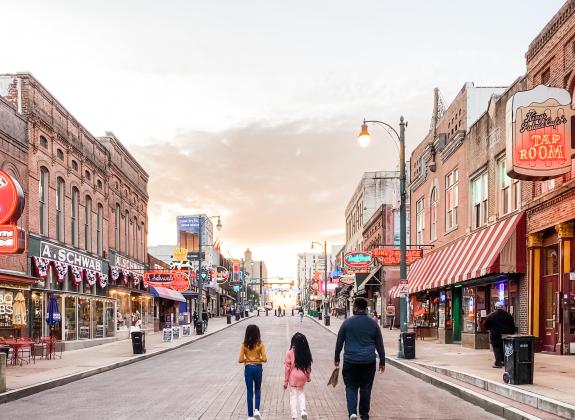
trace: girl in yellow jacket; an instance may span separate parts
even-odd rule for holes
[[[244,341],[241,346],[239,358],[239,363],[244,363],[245,367],[244,376],[247,389],[248,420],[261,420],[261,415],[259,411],[261,395],[260,391],[261,387],[263,369],[262,364],[268,361],[264,345],[261,340],[260,331],[257,325],[247,325]],[[254,408],[254,389],[255,391],[255,411]]]

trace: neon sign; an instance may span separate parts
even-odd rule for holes
[[[351,268],[361,268],[368,267],[372,264],[373,260],[372,254],[367,252],[351,252],[344,255],[344,264]]]
[[[155,270],[144,273],[144,284],[148,286],[158,287],[166,287],[181,292],[188,290],[190,283],[189,275],[183,272],[175,270],[169,271]]]
[[[575,111],[571,107],[571,96],[565,89],[540,85],[530,90],[516,93],[508,101],[506,107],[506,163],[508,174],[511,178],[524,179],[543,179],[556,177],[571,171],[571,133],[572,119],[575,115]]]
[[[399,249],[385,248],[379,248],[372,250],[372,256],[379,258],[383,265],[400,265],[400,260],[401,254]],[[406,251],[406,262],[408,265],[412,263],[416,260],[422,258],[422,249],[411,249]]]
[[[0,171],[0,254],[12,254],[23,253],[25,246],[25,232],[15,224],[22,214],[25,205],[24,192],[19,182],[5,172]]]

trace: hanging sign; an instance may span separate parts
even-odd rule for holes
[[[0,171],[0,254],[18,254],[23,252],[25,248],[25,232],[20,228],[16,224],[22,213],[25,203],[24,192],[19,182],[3,171]]]
[[[400,265],[401,257],[401,253],[399,249],[385,248],[378,248],[372,250],[372,255],[380,260],[382,264],[387,266]],[[410,249],[406,251],[406,264],[409,265],[418,259],[421,259],[423,254],[422,249]]]
[[[350,268],[363,268],[368,267],[372,264],[373,260],[372,254],[368,252],[349,252],[344,255],[344,265]]]
[[[155,270],[144,273],[143,282],[148,286],[169,288],[181,292],[189,289],[190,283],[189,276],[184,272],[176,270],[169,271]]]
[[[569,172],[571,168],[572,151],[571,126],[575,112],[571,106],[571,96],[567,90],[561,88],[539,85],[530,90],[518,92],[509,99],[506,106],[506,164],[508,176],[512,178],[529,180],[553,178]]]

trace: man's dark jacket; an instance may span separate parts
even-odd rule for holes
[[[499,343],[502,338],[502,334],[511,334],[515,333],[515,326],[514,319],[512,315],[506,311],[502,309],[497,309],[487,316],[485,320],[484,325],[485,329],[490,330],[490,339],[491,343]]]
[[[335,361],[339,363],[341,351],[345,341],[344,362],[356,364],[365,364],[370,363],[376,360],[376,349],[380,359],[380,364],[385,365],[385,353],[381,331],[377,322],[370,317],[364,312],[360,312],[344,321],[339,330],[336,344],[335,355]]]

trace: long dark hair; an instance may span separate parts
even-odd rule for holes
[[[260,330],[259,330],[258,326],[254,324],[249,324],[246,329],[245,336],[243,344],[249,349],[252,350],[257,344],[261,342]]]
[[[311,353],[307,339],[304,334],[297,332],[292,338],[290,347],[294,349],[295,363],[296,368],[305,372],[311,369],[313,361]]]

